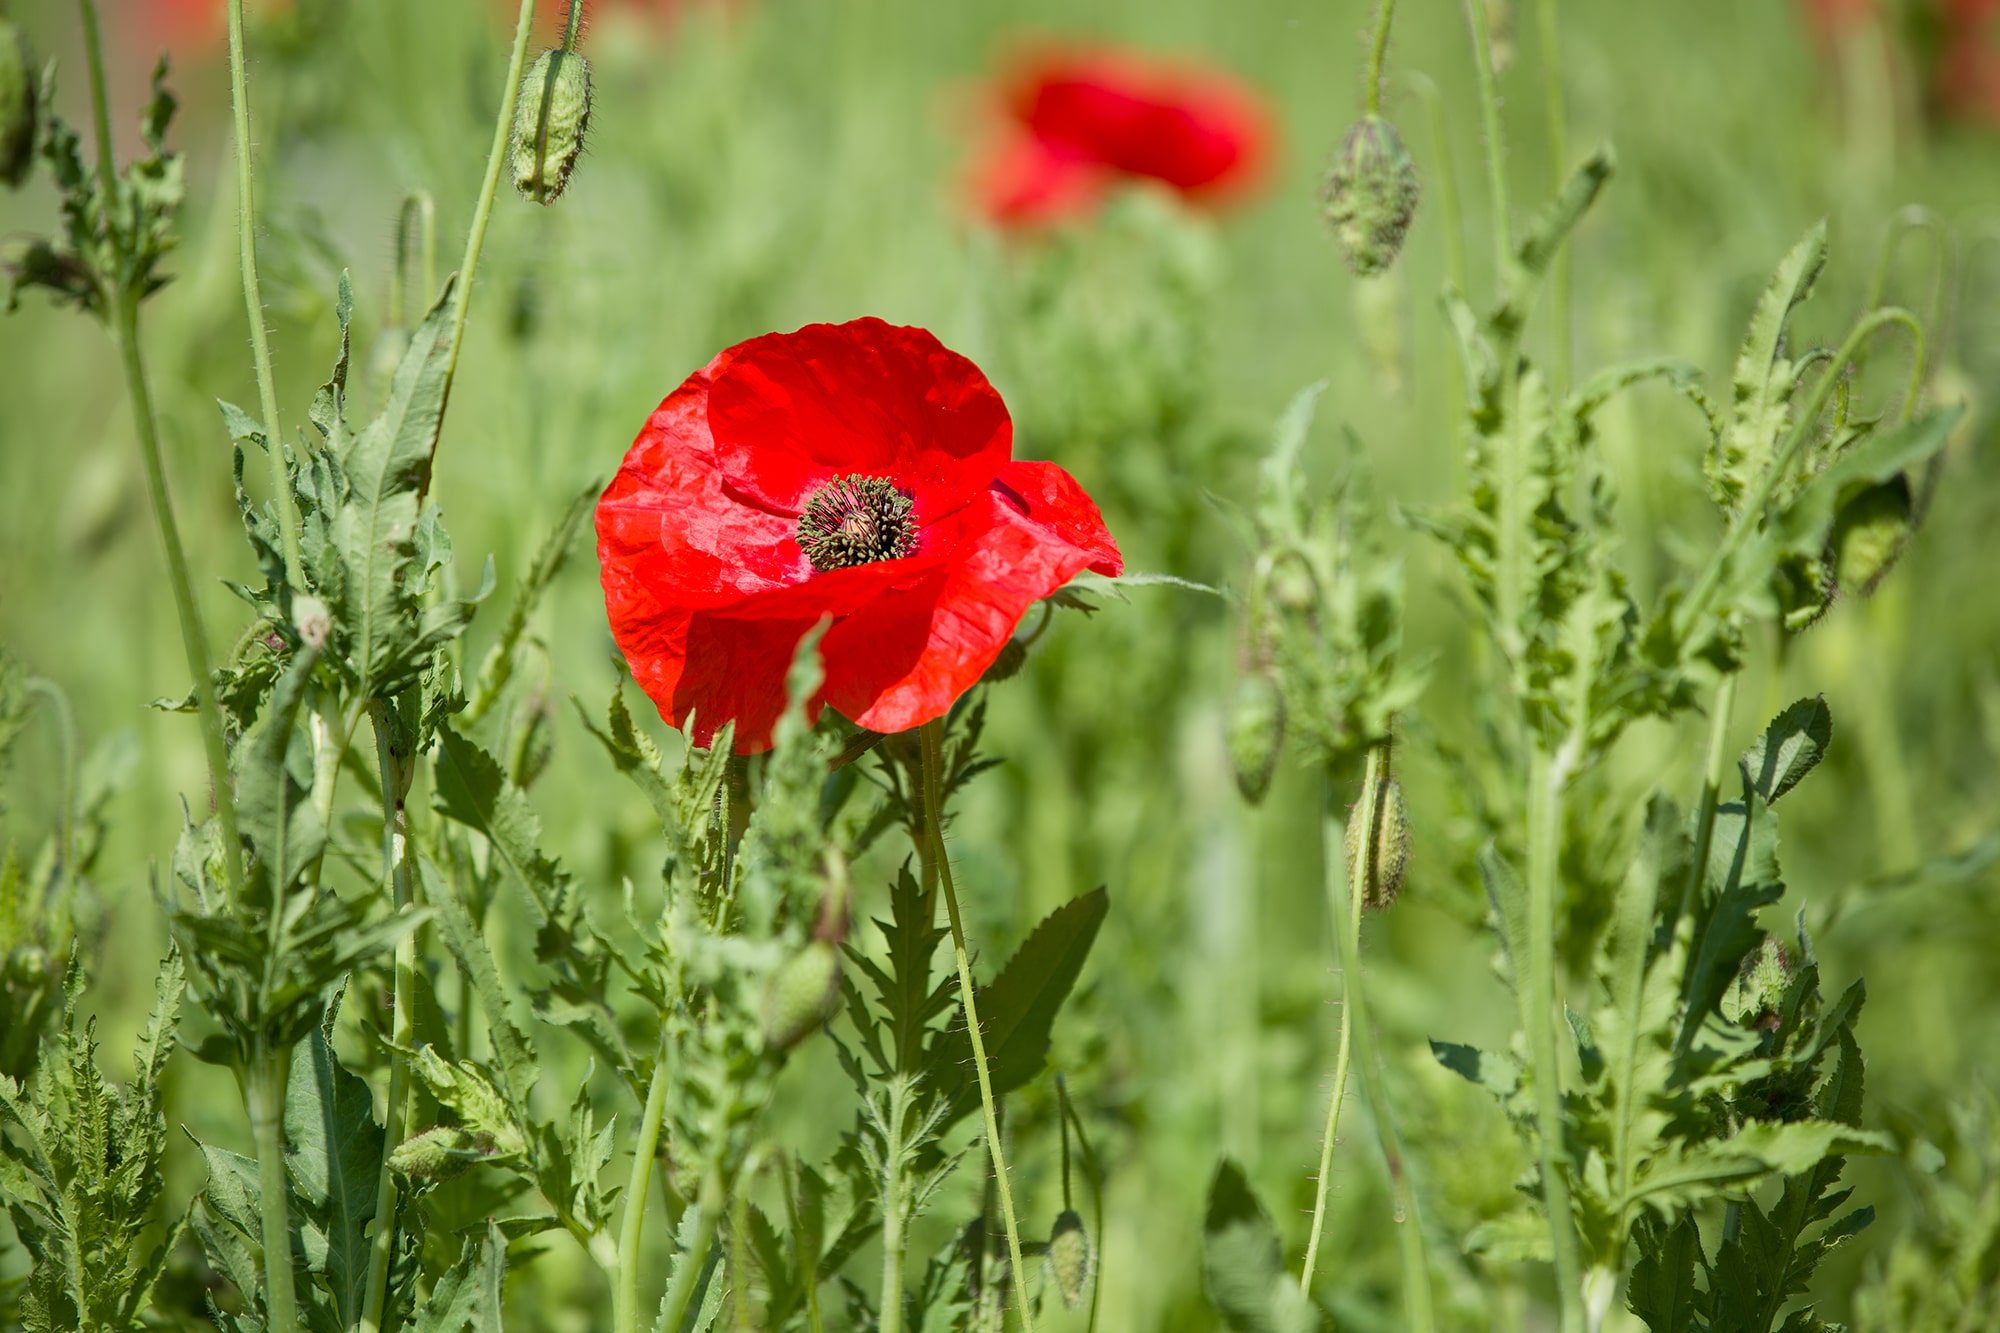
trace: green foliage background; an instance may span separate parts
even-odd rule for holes
[[[502,198],[434,483],[470,587],[488,551],[509,582],[578,488],[608,475],[653,404],[721,346],[764,331],[866,314],[927,326],[989,371],[1016,414],[1018,453],[1062,461],[1102,503],[1132,567],[1230,587],[1246,559],[1224,507],[1249,500],[1269,423],[1302,384],[1329,379],[1308,449],[1329,472],[1351,427],[1386,502],[1413,508],[1448,497],[1462,475],[1454,355],[1438,305],[1447,221],[1418,75],[1438,85],[1476,291],[1490,290],[1469,57],[1456,6],[1405,6],[1388,95],[1427,188],[1401,267],[1365,289],[1346,273],[1314,207],[1320,167],[1357,111],[1363,5],[760,0],[689,8],[668,25],[610,13],[586,37],[598,81],[590,144],[568,196],[550,210]],[[1825,773],[1787,804],[1786,870],[1833,992],[1866,970],[1869,1116],[1908,1152],[1849,1168],[1882,1219],[1829,1266],[1827,1311],[1900,1327],[1880,1272],[1922,1286],[1949,1195],[1993,1190],[2000,1135],[1990,1103],[2000,1015],[2000,598],[1993,590],[2000,465],[1991,406],[2000,395],[2000,265],[1973,243],[2000,219],[2000,136],[1926,124],[1914,84],[1841,92],[1786,4],[1565,2],[1572,146],[1615,143],[1620,173],[1575,240],[1576,367],[1672,352],[1720,375],[1774,262],[1816,217],[1831,220],[1833,263],[1799,327],[1817,341],[1845,328],[1894,212],[1919,202],[1952,226],[1964,262],[1935,351],[1939,389],[1972,402],[1925,530],[1875,599],[1843,598],[1780,666],[1760,639],[1729,749],[1794,697],[1823,692],[1838,728]],[[1227,602],[1164,585],[1057,622],[1016,682],[994,690],[987,748],[1006,762],[969,789],[953,841],[974,940],[999,959],[1058,904],[1105,883],[1113,906],[1054,1050],[1110,1170],[1102,1264],[1107,1329],[1209,1328],[1197,1263],[1204,1195],[1219,1152],[1241,1161],[1293,1252],[1301,1246],[1334,1035],[1331,932],[1320,882],[1316,782],[1286,768],[1261,811],[1239,802],[1222,741],[1239,644]],[[31,301],[0,325],[0,643],[70,692],[85,740],[121,778],[98,871],[88,993],[113,1078],[150,1006],[165,926],[149,885],[206,776],[191,720],[144,706],[187,687],[112,350],[100,329]],[[302,0],[252,31],[266,276],[282,403],[305,402],[334,355],[336,275],[353,271],[358,373],[383,322],[395,209],[409,188],[435,193],[446,257],[468,217],[505,61],[501,23],[473,0]],[[1375,1016],[1440,1252],[1507,1207],[1523,1162],[1499,1109],[1435,1065],[1426,1038],[1503,1042],[1510,1015],[1492,971],[1474,855],[1483,837],[1432,737],[1465,734],[1470,621],[1442,547],[1392,526],[1411,592],[1407,648],[1438,663],[1402,752],[1414,850],[1404,895],[1367,937]],[[1217,60],[1268,96],[1283,136],[1262,192],[1212,224],[1144,192],[1118,199],[1093,225],[1037,241],[998,237],[975,222],[961,186],[983,126],[983,80],[1025,33],[1073,34]],[[172,283],[144,316],[176,499],[217,635],[239,615],[217,578],[249,578],[213,399],[254,402],[236,266],[225,74],[217,50],[176,53],[191,194]],[[566,696],[600,701],[616,677],[592,560],[577,552],[540,612],[555,755],[535,794],[549,849],[604,902],[659,860],[653,818],[584,734]],[[1666,553],[1713,541],[1695,426],[1662,390],[1611,406],[1601,421],[1621,489],[1621,566],[1649,596]],[[1325,1269],[1353,1328],[1385,1326],[1398,1279],[1384,1182],[1358,1118],[1339,1153]],[[1697,719],[1637,726],[1595,781],[1602,806],[1628,808],[1654,785],[1691,800],[1703,755]],[[1517,13],[1514,66],[1503,77],[1518,200],[1538,200],[1547,181],[1533,24]],[[513,1291],[545,1329],[595,1327],[603,1296],[582,1256],[559,1240]],[[1014,1099],[1018,1188],[1037,1227],[1060,1207],[1047,1082]],[[56,812],[56,736],[39,725],[17,747],[6,833],[31,846]],[[227,1076],[182,1059],[167,1073],[168,1122],[242,1148]],[[824,1041],[786,1072],[783,1137],[824,1151],[850,1114],[813,1118],[814,1090],[840,1077]],[[1441,1301],[1468,1326],[1510,1327],[1505,1273],[1458,1264]],[[62,66],[65,113],[85,121],[76,31],[66,13],[15,10]],[[1578,801],[1570,925],[1589,929],[1592,808]],[[0,235],[46,226],[54,205],[42,186],[0,197]],[[197,1153],[175,1135],[166,1190],[175,1208],[203,1179]],[[549,1112],[582,1077],[582,1054],[550,1042]],[[1925,314],[1930,275],[1915,261],[1892,272],[1889,294]],[[127,49],[113,117],[135,126],[142,52]],[[884,878],[860,876],[860,916],[886,912]],[[602,1114],[635,1111],[607,1081]]]

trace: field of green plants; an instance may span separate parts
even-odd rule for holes
[[[794,0],[308,0],[0,0],[0,849],[0,1328],[344,1333],[1308,1329],[1782,1333],[2000,1330],[2000,13],[1984,0],[1464,0],[1464,4]]]

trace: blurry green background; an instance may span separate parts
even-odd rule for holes
[[[1403,5],[1387,99],[1427,188],[1401,268],[1365,289],[1346,273],[1315,209],[1319,170],[1358,110],[1363,2],[744,0],[596,17],[584,43],[598,78],[589,147],[568,195],[548,210],[502,195],[435,481],[469,586],[490,551],[506,584],[577,489],[608,476],[655,402],[724,345],[764,331],[867,314],[926,326],[987,369],[1016,414],[1018,454],[1062,461],[1101,502],[1132,566],[1228,587],[1244,562],[1227,506],[1247,496],[1268,424],[1298,388],[1330,379],[1313,440],[1331,472],[1345,426],[1364,443],[1385,506],[1435,504],[1457,484],[1456,377],[1438,306],[1449,216],[1421,78],[1435,84],[1477,295],[1491,289],[1470,57],[1457,5]],[[1915,202],[1950,226],[1961,261],[1944,294],[1936,389],[1975,404],[1915,550],[1872,603],[1843,600],[1776,671],[1763,644],[1732,737],[1799,694],[1825,693],[1838,725],[1830,772],[1786,808],[1787,912],[1806,909],[1832,989],[1866,972],[1870,1123],[1958,1151],[1946,1105],[1986,1086],[2000,1054],[2000,593],[1994,589],[2000,478],[1988,407],[2000,368],[2000,252],[1975,243],[2000,216],[2000,132],[1931,123],[1914,62],[1829,58],[1778,0],[1563,0],[1572,150],[1611,140],[1620,170],[1575,247],[1576,368],[1671,352],[1725,378],[1743,322],[1774,261],[1818,217],[1831,219],[1834,260],[1800,327],[1824,340],[1852,319],[1888,220]],[[1110,1167],[1103,1323],[1112,1330],[1209,1327],[1196,1265],[1203,1191],[1219,1152],[1243,1159],[1294,1248],[1302,1244],[1333,1048],[1332,951],[1319,874],[1318,779],[1288,770],[1264,810],[1243,809],[1222,750],[1221,711],[1238,650],[1228,601],[1152,586],[1055,624],[1021,678],[994,691],[989,749],[1007,762],[975,787],[954,835],[976,941],[995,959],[1056,903],[1105,882],[1114,907],[1055,1051]],[[123,736],[124,782],[99,874],[92,1009],[117,1077],[165,938],[151,878],[205,779],[193,721],[145,707],[188,688],[112,346],[98,328],[33,298],[0,324],[0,644],[69,691],[89,744]],[[461,248],[505,68],[506,17],[476,0],[301,0],[251,30],[266,286],[283,405],[294,423],[333,358],[336,275],[353,272],[358,363],[383,322],[397,206],[411,188],[436,195],[444,269]],[[1441,1253],[1506,1204],[1521,1162],[1497,1108],[1433,1067],[1424,1038],[1495,1041],[1509,1022],[1469,861],[1481,836],[1437,739],[1467,748],[1466,614],[1445,553],[1391,523],[1412,592],[1408,646],[1440,666],[1402,750],[1416,849],[1405,897],[1369,930],[1375,1010]],[[1077,36],[1217,62],[1267,97],[1282,137],[1262,190],[1215,220],[1138,190],[1088,224],[1044,237],[1001,237],[978,221],[964,195],[999,62],[1032,34]],[[175,43],[190,194],[174,284],[146,307],[145,330],[174,489],[219,654],[243,622],[220,579],[249,576],[214,398],[255,402],[236,261],[225,73],[215,44]],[[657,864],[651,815],[584,736],[567,696],[597,712],[617,676],[590,553],[581,545],[541,613],[557,758],[535,793],[553,848],[596,894]],[[1672,555],[1712,540],[1693,425],[1669,398],[1638,395],[1604,417],[1620,480],[1625,568],[1649,596]],[[1397,1269],[1382,1173],[1357,1099],[1336,1162],[1329,1282],[1351,1327],[1387,1326]],[[1550,185],[1533,15],[1517,12],[1504,88],[1516,212],[1534,207]],[[1626,803],[1652,786],[1693,797],[1700,721],[1636,729],[1602,783]],[[515,1293],[543,1328],[591,1328],[606,1298],[567,1241],[520,1272]],[[1915,1214],[1910,1173],[1893,1160],[1854,1170],[1883,1219],[1830,1272],[1834,1313]],[[1032,1218],[1059,1208],[1047,1087],[1019,1097],[1011,1131]],[[33,845],[54,808],[55,736],[38,727],[16,755],[7,834]],[[67,5],[13,3],[14,15],[61,64],[64,114],[87,122],[78,33]],[[115,116],[129,145],[157,14],[113,10]],[[225,1142],[241,1132],[231,1088],[184,1059],[170,1116]],[[1458,1267],[1452,1326],[1511,1327],[1506,1272]],[[837,1077],[823,1041],[794,1073],[786,1136],[823,1149],[848,1119],[812,1119],[805,1091]],[[55,204],[44,185],[0,197],[0,236],[50,229]],[[1932,281],[1920,239],[1891,273],[1890,296],[1927,310]],[[934,1227],[959,1219],[975,1182],[968,1168]],[[549,1036],[552,1068],[583,1061]],[[182,1159],[173,1206],[199,1181]],[[860,906],[883,911],[879,875]]]

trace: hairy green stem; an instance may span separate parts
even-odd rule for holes
[[[501,107],[495,121],[494,136],[458,276],[446,370],[446,394],[447,400],[459,359],[477,267],[507,153],[536,10],[536,0],[521,0]]]
[[[618,1268],[614,1298],[613,1333],[638,1333],[638,1283],[641,1245],[648,1194],[661,1131],[669,1074],[667,1047],[663,1039],[651,1078],[628,1180],[618,1251]],[[699,1261],[690,1255],[684,1266],[690,1266]]]
[[[1457,187],[1454,163],[1441,94],[1434,81],[1419,72],[1409,71],[1407,75],[1411,86],[1424,102],[1434,168],[1429,175],[1427,187],[1436,200],[1445,240],[1445,262],[1446,274],[1456,290],[1462,294],[1468,290],[1468,263],[1465,244],[1463,210]]]
[[[396,943],[388,1091],[384,1117],[384,1154],[378,1177],[374,1232],[372,1236],[358,1333],[375,1333],[383,1326],[390,1264],[393,1252],[397,1187],[388,1157],[405,1137],[410,1091],[409,1071],[401,1052],[413,1045],[415,941],[413,932],[405,932]],[[384,884],[398,913],[408,908],[411,892],[404,795],[405,771],[394,751],[387,706],[377,700],[369,709],[375,732],[381,785]]]
[[[243,0],[226,0],[238,207],[239,259],[270,472],[273,501],[278,517],[287,582],[292,589],[304,592],[300,538],[300,520],[287,466],[257,266],[249,114],[243,30]]]
[[[890,1090],[891,1119],[897,1142],[890,1144],[885,1155],[886,1170],[882,1193],[882,1245],[883,1249],[879,1311],[879,1333],[902,1333],[904,1318],[904,1266],[906,1245],[906,1208],[903,1172],[905,1152],[901,1141],[906,1113],[907,1084],[899,1077]]]
[[[265,1289],[265,1328],[271,1333],[296,1333],[298,1326],[288,1211],[288,1175],[283,1150],[283,1112],[291,1055],[289,1048],[258,1050],[245,1074],[245,1099],[251,1125],[259,1176]]]
[[[1033,1324],[1013,1198],[1002,1147],[998,1117],[984,1041],[977,1012],[975,990],[961,914],[942,830],[943,796],[941,740],[944,722],[940,719],[925,723],[920,730],[926,832],[932,841],[936,867],[946,903],[974,1067],[980,1089],[986,1135],[1005,1230],[1018,1313],[1024,1333],[1033,1333]]]
[[[1350,1061],[1353,1010],[1350,1002],[1342,1000],[1338,1042],[1331,1095],[1323,1131],[1311,1225],[1300,1278],[1301,1288],[1310,1296],[1330,1191],[1333,1154],[1345,1095]],[[1334,925],[1338,947],[1345,953],[1344,946],[1338,943],[1348,928],[1337,916]],[[1359,895],[1351,895],[1358,905]]]
[[[148,484],[149,496],[165,554],[187,668],[191,674],[203,738],[214,806],[222,832],[225,883],[232,899],[243,883],[242,851],[225,728],[210,675],[207,639],[168,487],[157,423],[138,336],[138,298],[114,276],[110,290],[103,292],[126,380],[127,391]],[[98,151],[97,167],[108,238],[122,261],[124,249],[115,218],[117,190],[100,29],[94,0],[80,0]]]
[[[1553,192],[1559,194],[1565,184],[1568,158],[1564,78],[1558,0],[1538,0],[1538,33],[1542,58],[1542,76]],[[1571,378],[1572,344],[1571,276],[1572,262],[1569,246],[1564,245],[1555,256],[1551,275],[1550,310],[1553,348],[1552,389],[1558,395],[1566,392]]]
[[[1379,113],[1380,86],[1396,0],[1379,0],[1375,19],[1366,72],[1366,113],[1372,116]]]
[[[1339,949],[1343,986],[1343,1009],[1348,1013],[1359,1070],[1359,1083],[1368,1102],[1395,1201],[1403,1272],[1406,1326],[1414,1333],[1428,1333],[1435,1326],[1426,1239],[1419,1204],[1409,1174],[1367,1014],[1360,950],[1361,911],[1380,878],[1380,825],[1384,810],[1382,798],[1388,782],[1388,744],[1374,744],[1367,753],[1362,793],[1352,812],[1360,828],[1351,865],[1346,853],[1346,829],[1336,804],[1331,799],[1322,823],[1326,878]]]
[[[1554,973],[1557,866],[1562,828],[1562,797],[1567,778],[1567,762],[1551,755],[1539,740],[1534,743],[1529,776],[1527,958],[1525,985],[1520,989],[1521,1019],[1529,1050],[1540,1156],[1540,1175],[1551,1236],[1559,1309],[1558,1333],[1579,1333],[1585,1326],[1579,1250],[1564,1153],[1561,1080],[1556,1027],[1558,1021]]]
[[[1490,35],[1484,4],[1479,0],[1461,0],[1474,47],[1476,83],[1481,110],[1496,256],[1496,280],[1503,278],[1512,257],[1508,196],[1505,167],[1505,146],[1492,65]]]

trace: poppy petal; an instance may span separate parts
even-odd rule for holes
[[[891,476],[914,498],[916,521],[927,525],[954,511],[984,489],[1011,452],[1012,424],[1000,396],[972,362],[946,349],[929,332],[868,318],[838,325],[820,324],[750,340],[716,359],[707,408],[718,466],[748,495],[787,515],[801,512],[811,491],[838,474]]]

